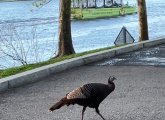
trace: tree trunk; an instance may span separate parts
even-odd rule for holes
[[[138,8],[139,22],[139,43],[141,41],[148,40],[149,39],[148,34],[148,30],[147,15],[146,4],[145,0],[137,0],[138,4]]]
[[[95,8],[97,8],[97,0],[95,0]]]
[[[103,5],[105,9],[105,0],[103,0]]]
[[[78,2],[78,6],[80,9],[80,0],[76,1]]]
[[[75,0],[70,1],[72,2],[73,6],[74,9],[75,7]]]
[[[70,20],[71,8],[71,0],[60,0],[60,4],[59,13],[60,11],[59,19],[58,34],[58,52],[56,56],[56,57],[60,57],[66,55],[72,54],[75,53],[72,42],[71,31],[71,24]]]
[[[122,7],[123,5],[123,0],[120,0],[120,3]]]

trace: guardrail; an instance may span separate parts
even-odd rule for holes
[[[71,68],[76,67],[94,62],[108,58],[118,55],[133,51],[148,47],[150,47],[165,43],[165,38],[160,38],[158,39],[147,41],[136,43],[131,44],[119,47],[112,49],[107,50],[83,56],[75,58],[52,64],[41,67],[28,71],[14,75],[4,78],[0,79],[0,91],[4,91],[13,88],[30,83],[32,83],[40,80],[52,74],[66,70]]]

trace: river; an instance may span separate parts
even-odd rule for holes
[[[33,1],[4,2],[0,2],[0,19],[1,35],[6,39],[12,40],[14,45],[18,47],[18,52],[25,55],[21,55],[29,62],[27,63],[32,63],[49,59],[57,49],[57,42],[58,20],[58,0],[52,0],[50,3],[40,8],[36,8],[36,7],[32,5]],[[119,32],[124,25],[130,33],[135,39],[137,42],[138,34],[138,17],[136,13],[132,15],[128,15],[124,17],[110,18],[93,20],[85,21],[72,21],[71,26],[72,24],[72,34],[73,44],[76,52],[81,52],[93,49],[105,47],[114,45],[113,43]],[[146,0],[147,6],[148,19],[149,31],[149,36],[151,40],[155,38],[164,36],[164,32],[165,26],[164,22],[165,20],[165,13],[164,9],[165,5],[165,0]],[[14,61],[10,58],[6,56],[0,57],[0,69],[8,67],[21,65],[21,63]],[[25,47],[24,52],[21,53],[22,48],[17,44],[14,43],[17,39],[21,40],[22,46]],[[137,0],[129,0],[129,4],[135,5]],[[13,52],[13,50],[9,48],[8,52],[9,51]],[[35,46],[31,45],[35,42]],[[8,36],[13,36],[12,39]],[[7,48],[2,49],[6,50]]]

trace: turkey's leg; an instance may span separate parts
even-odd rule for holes
[[[98,108],[95,108],[97,114],[104,120],[106,119],[100,114],[100,112]]]
[[[86,111],[86,107],[83,107],[82,114],[82,120],[83,120],[85,109]]]

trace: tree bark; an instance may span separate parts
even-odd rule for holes
[[[105,9],[105,0],[103,0],[103,5]]]
[[[149,39],[148,34],[148,28],[147,17],[147,13],[146,4],[145,0],[137,0],[138,4],[138,9],[139,23],[139,43],[141,41],[148,40]]]
[[[123,5],[123,0],[120,0],[120,3],[122,7]]]
[[[95,8],[97,8],[97,0],[95,0]]]
[[[66,55],[72,54],[75,53],[72,42],[71,29],[71,23],[70,19],[71,11],[71,0],[60,0],[59,5],[60,3],[59,13],[60,11],[59,15],[59,19],[58,34],[58,52],[56,56],[56,57],[60,57]]]

